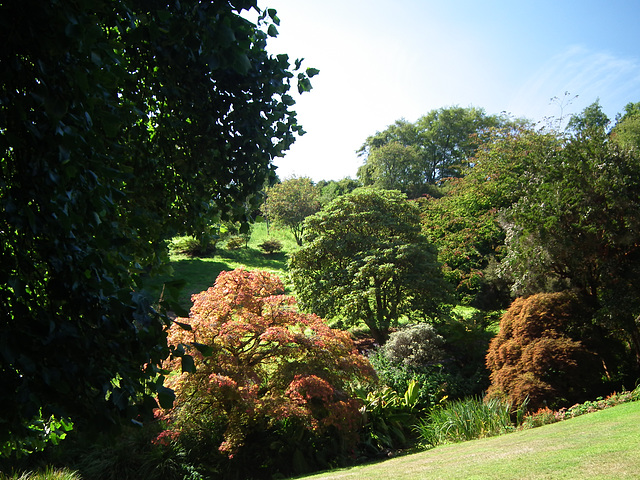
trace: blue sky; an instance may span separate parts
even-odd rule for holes
[[[320,68],[320,74],[313,79],[313,91],[296,98],[298,119],[308,133],[300,138],[284,158],[276,161],[280,178],[307,176],[315,181],[354,177],[362,161],[355,152],[369,136],[402,118],[412,122],[431,110],[454,105],[484,108],[488,114],[505,112],[536,121],[577,113],[598,98],[606,113],[613,118],[627,103],[640,101],[640,0],[581,1],[469,0],[259,0],[260,8],[275,8],[281,20],[278,37],[269,41],[268,49],[272,54],[287,53],[292,58],[305,58],[303,66]]]

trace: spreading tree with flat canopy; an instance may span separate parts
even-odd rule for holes
[[[419,209],[400,192],[368,188],[361,188],[339,197],[318,212],[305,220],[305,244],[291,256],[290,269],[297,297],[301,306],[325,318],[341,317],[348,326],[364,322],[380,345],[385,342],[392,327],[396,326],[402,317],[418,320],[435,319],[440,312],[442,301],[447,298],[448,289],[442,275],[435,248],[421,232]]]
[[[275,10],[262,11],[257,25],[239,15],[243,10],[258,9],[255,0],[156,2],[137,0],[11,0],[0,3],[0,311],[0,446],[5,453],[16,448],[16,440],[32,435],[28,429],[34,419],[54,415],[78,419],[117,418],[123,412],[130,418],[156,405],[155,393],[166,406],[172,397],[164,387],[156,365],[167,356],[164,320],[150,307],[137,282],[141,274],[159,268],[167,258],[163,240],[177,233],[199,234],[214,220],[244,220],[246,207],[258,208],[257,193],[273,174],[272,158],[283,155],[300,132],[289,91],[295,82],[300,92],[310,89],[309,79],[317,70],[298,71],[301,63],[291,66],[287,55],[270,56],[265,49],[268,36],[276,36],[278,20]]]

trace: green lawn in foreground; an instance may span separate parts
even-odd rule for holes
[[[370,465],[335,471],[303,478],[308,479],[338,479],[361,480],[469,479],[608,479],[640,479],[640,402],[632,402],[551,425],[490,438],[443,446],[429,451],[397,458]]]

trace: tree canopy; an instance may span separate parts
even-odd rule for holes
[[[262,209],[268,219],[273,219],[275,223],[288,227],[293,234],[298,245],[302,245],[302,240],[304,232],[304,219],[320,209],[319,190],[313,183],[310,178],[305,177],[301,178],[291,178],[276,184],[267,190],[267,197]]]
[[[501,116],[485,114],[484,110],[472,107],[448,107],[431,111],[413,123],[404,120],[399,120],[385,130],[367,138],[359,152],[364,158],[364,163],[358,171],[358,177],[365,186],[373,186],[389,189],[399,189],[412,198],[416,198],[426,193],[433,193],[436,183],[448,177],[459,177],[479,145],[478,134],[489,128],[515,123]]]
[[[290,259],[290,270],[296,293],[302,307],[324,317],[340,317],[349,325],[364,322],[378,342],[385,343],[391,327],[404,315],[421,321],[437,316],[448,293],[434,246],[421,234],[419,211],[401,192],[367,188],[360,188],[335,200],[305,221],[306,228],[305,243]]]
[[[0,172],[0,308],[4,312],[0,324],[0,443],[19,436],[34,417],[53,414],[94,420],[120,411],[134,417],[133,400],[147,408],[155,406],[154,393],[159,391],[164,405],[171,400],[156,367],[167,354],[162,321],[141,292],[137,278],[162,266],[167,254],[162,240],[178,232],[197,234],[214,219],[244,220],[247,205],[258,206],[257,192],[273,173],[272,160],[288,149],[301,129],[296,120],[290,89],[296,80],[299,92],[310,89],[309,79],[317,70],[299,71],[300,62],[291,65],[287,55],[270,56],[265,49],[268,37],[276,35],[278,19],[274,10],[263,11],[257,25],[243,18],[240,11],[258,7],[254,1],[204,2],[189,0],[153,5],[139,0],[92,0],[39,2],[29,0],[0,3]]]

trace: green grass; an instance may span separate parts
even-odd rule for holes
[[[51,467],[47,467],[44,471],[27,472],[10,475],[4,474],[0,472],[0,480],[81,480],[81,477],[77,473],[67,469],[55,469]]]
[[[152,301],[157,301],[160,296],[163,283],[169,280],[184,280],[186,284],[178,298],[181,305],[188,310],[191,305],[191,295],[205,290],[213,285],[220,272],[241,268],[249,270],[264,270],[279,275],[287,286],[288,280],[286,272],[287,268],[288,255],[298,247],[289,229],[276,228],[271,226],[267,235],[266,223],[258,223],[253,226],[251,238],[247,247],[233,250],[225,249],[225,242],[220,242],[214,255],[206,257],[196,257],[175,253],[170,256],[173,275],[151,278],[145,280],[145,287],[149,292]],[[264,254],[257,246],[270,237],[280,241],[283,246],[282,252],[269,255]]]
[[[303,478],[314,479],[384,480],[447,479],[573,479],[638,479],[640,469],[640,402],[631,402],[555,424],[495,437],[442,446],[425,452],[396,458],[375,464],[330,472]]]

